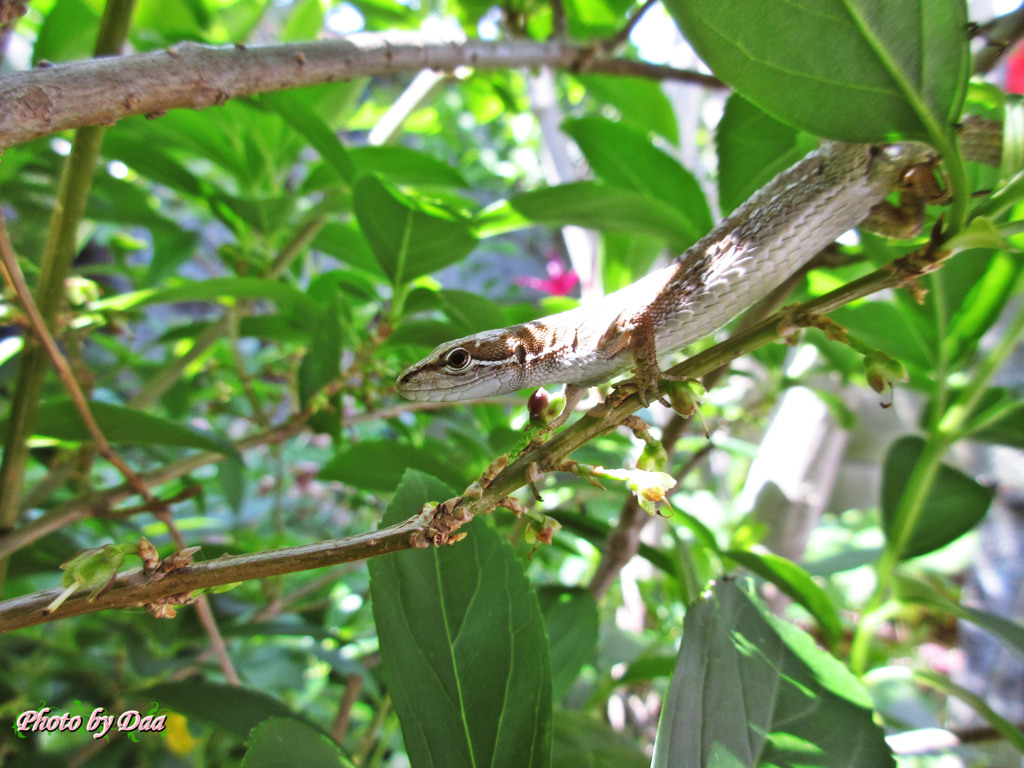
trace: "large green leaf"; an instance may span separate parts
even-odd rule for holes
[[[363,176],[357,181],[354,191],[354,209],[361,228],[384,272],[394,284],[398,285],[461,260],[475,247],[477,240],[466,220],[441,208],[414,201],[375,176]]]
[[[905,559],[928,553],[954,541],[972,528],[985,516],[994,496],[992,489],[983,486],[962,472],[942,463],[926,497],[922,511],[900,555]],[[923,451],[925,440],[916,436],[903,436],[890,447],[884,464],[882,490],[882,512],[886,536],[890,539],[900,538],[901,533],[892,529],[900,500],[909,479]]]
[[[877,142],[899,136],[928,140],[947,135],[958,118],[969,72],[967,17],[964,0],[778,0],[666,0],[666,6],[690,43],[714,72],[743,96],[780,120],[821,136],[854,142]]]
[[[642,193],[671,206],[690,220],[693,232],[700,236],[711,229],[713,222],[705,197],[693,175],[680,165],[678,161],[653,145],[646,135],[625,125],[598,117],[587,117],[563,123],[562,130],[575,140],[595,173],[610,184]]]
[[[699,230],[687,216],[674,207],[635,191],[594,182],[578,182],[522,193],[509,199],[509,205],[517,212],[533,222],[550,226],[578,225],[604,231],[617,231],[647,233],[665,237],[675,251],[682,252],[706,232]]]
[[[240,455],[230,442],[210,432],[161,418],[145,412],[103,402],[95,401],[89,403],[90,410],[100,429],[109,442],[117,444],[136,445],[157,445],[195,448],[212,451],[240,459]],[[90,441],[92,438],[74,405],[69,401],[43,403],[39,408],[33,434],[69,441]],[[5,419],[0,425],[0,438],[6,438],[8,423]]]
[[[818,585],[806,571],[798,565],[785,558],[770,552],[758,553],[740,550],[729,550],[722,553],[778,587],[783,592],[808,610],[819,624],[831,648],[840,638],[841,627],[837,611],[824,589]]]
[[[895,765],[880,728],[872,721],[871,701],[856,679],[835,658],[815,647],[811,638],[794,627],[772,618],[733,581],[717,584],[708,596],[687,611],[679,658],[662,711],[653,763],[654,768],[752,768],[756,766],[799,766],[803,768],[882,768]]]
[[[536,596],[508,544],[481,518],[462,528],[469,536],[454,546],[401,552],[370,561],[371,594],[387,685],[403,728],[406,749],[413,767],[481,766],[519,768],[548,767],[551,744],[551,671],[543,620]],[[406,474],[382,522],[387,526],[415,514],[426,501],[447,499],[453,492],[429,476],[413,471]]]

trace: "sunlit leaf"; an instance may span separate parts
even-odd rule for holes
[[[717,584],[708,596],[688,610],[677,666],[663,708],[652,766],[656,768],[753,767],[773,765],[798,765],[804,768],[882,768],[895,765],[881,729],[872,721],[871,701],[856,679],[837,659],[815,647],[811,638],[787,623],[772,619],[734,581]]]
[[[777,0],[750,3],[745,0],[667,0],[666,5],[691,45],[718,76],[746,98],[779,119],[820,136],[854,142],[884,141],[898,135],[926,140],[946,135],[958,118],[969,72],[967,17],[964,0],[934,0],[896,3],[889,0],[809,0],[799,3]]]

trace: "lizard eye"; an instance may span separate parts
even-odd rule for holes
[[[444,359],[445,366],[456,371],[461,370],[468,366],[471,358],[468,352],[462,348],[456,348],[447,353]]]

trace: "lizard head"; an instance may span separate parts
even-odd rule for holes
[[[397,380],[397,388],[400,394],[409,400],[443,402],[491,396],[515,391],[526,386],[524,368],[527,358],[526,350],[509,329],[499,329],[461,338],[440,345],[424,358],[406,369]]]

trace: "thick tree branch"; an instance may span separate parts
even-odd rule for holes
[[[88,125],[109,125],[132,115],[158,116],[173,108],[199,109],[224,103],[230,98],[363,77],[433,69],[449,71],[461,66],[491,69],[546,65],[566,70],[584,66],[588,72],[688,81],[712,87],[723,87],[719,80],[705,75],[637,61],[599,58],[588,61],[591,51],[558,41],[538,42],[526,40],[449,42],[415,33],[359,33],[337,40],[252,47],[214,47],[184,42],[163,51],[132,56],[79,61],[0,76],[0,150],[54,132]]]

